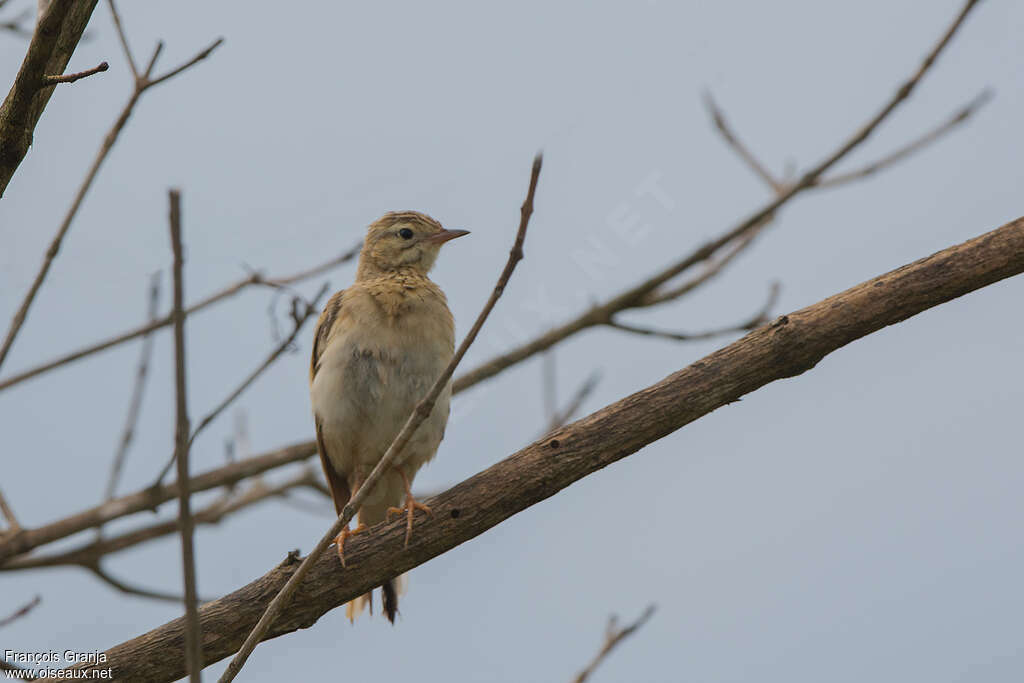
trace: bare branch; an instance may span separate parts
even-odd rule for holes
[[[158,45],[157,49],[154,53],[146,73],[147,79],[144,86],[146,88],[157,85],[183,72],[206,58],[220,45],[224,42],[224,37],[219,37],[211,44],[188,61],[160,76],[149,80],[148,75],[154,64],[159,51],[162,47],[162,43]]]
[[[148,510],[155,510],[160,505],[178,497],[180,488],[176,482],[156,488],[149,487],[85,510],[41,527],[22,529],[19,533],[0,538],[0,567],[6,568],[8,560],[38,547],[128,515]],[[270,470],[307,459],[316,453],[316,445],[313,440],[278,449],[205,472],[190,479],[189,490],[194,493],[230,485]]]
[[[760,229],[764,222],[777,214],[778,210],[798,194],[814,185],[823,174],[868,138],[889,115],[909,96],[957,31],[978,0],[967,0],[959,14],[926,56],[916,71],[896,91],[881,109],[825,159],[804,173],[798,181],[788,186],[786,190],[731,229],[674,263],[602,304],[593,306],[572,320],[550,330],[536,338],[483,364],[455,379],[454,390],[465,389],[497,374],[503,370],[549,348],[580,331],[608,323],[614,314],[638,306],[649,294],[692,267],[708,260],[722,248],[753,230]]]
[[[184,601],[181,595],[145,588],[126,583],[107,572],[99,563],[88,565],[83,565],[98,578],[117,590],[126,594],[167,602],[180,604]]]
[[[153,346],[153,337],[151,333],[144,336],[128,411],[120,441],[111,466],[111,470],[104,496],[104,501],[109,501],[113,498],[128,453],[132,442],[141,408]],[[158,314],[160,287],[160,272],[151,275],[148,300],[148,317],[151,322]]]
[[[193,540],[194,525],[190,506],[189,473],[189,438],[190,430],[187,404],[184,296],[183,267],[184,260],[182,240],[180,192],[172,188],[169,192],[170,212],[170,231],[173,256],[173,304],[176,404],[175,458],[177,465],[178,481],[182,483],[179,489],[179,514],[184,582],[185,619],[186,623],[185,654],[190,681],[197,683],[201,680],[202,658],[202,643],[198,609]]]
[[[729,146],[744,160],[754,173],[758,176],[777,194],[781,194],[785,189],[785,183],[776,179],[742,142],[738,138],[728,124],[723,113],[716,103],[709,90],[705,90],[703,94],[705,105],[717,129]]]
[[[355,259],[361,247],[361,240],[357,245],[338,256],[304,271],[283,277],[269,278],[258,272],[252,273],[248,276],[208,296],[187,308],[185,312],[190,315],[237,294],[251,286],[263,286],[278,288],[315,276]],[[111,338],[68,354],[0,381],[0,390],[6,389],[19,383],[64,365],[135,339],[171,324],[170,315],[158,320],[122,333]]]
[[[0,510],[7,522],[8,529],[0,531],[0,537],[10,534],[15,534],[23,529],[22,528],[1,490],[0,493]]]
[[[653,615],[656,609],[655,605],[651,604],[644,611],[638,619],[626,627],[619,629],[617,625],[617,617],[613,614],[609,619],[603,645],[588,665],[573,679],[574,683],[584,683],[600,664],[620,642],[632,634],[646,623]]]
[[[522,247],[533,207],[534,197],[542,163],[542,156],[538,153],[533,162],[527,195],[522,205],[519,227],[507,262],[490,296],[466,337],[455,352],[445,371],[437,379],[425,397],[421,399],[401,430],[370,474],[346,504],[336,521],[273,599],[220,679],[220,683],[227,683],[235,678],[253,650],[264,638],[275,620],[288,603],[297,588],[316,560],[354,516],[385,470],[390,467],[421,423],[429,416],[438,397],[448,384],[458,364],[474,340],[502,294],[517,264],[523,257]]]
[[[72,83],[76,81],[108,70],[110,66],[105,60],[95,67],[79,72],[61,75],[47,75],[43,77],[41,87],[51,86],[64,83]]]
[[[969,119],[972,115],[994,97],[993,91],[986,89],[955,113],[943,123],[902,147],[879,159],[859,169],[819,179],[816,184],[817,187],[833,187],[864,178],[884,169],[906,158],[927,146]]]
[[[293,320],[293,329],[289,336],[276,347],[259,366],[248,375],[245,380],[224,399],[209,413],[203,417],[187,441],[190,448],[198,435],[211,423],[290,347],[306,322],[312,317],[318,313],[318,303],[328,291],[328,284],[325,283],[311,302],[302,302],[301,314]],[[175,461],[174,454],[164,466],[153,485],[159,487]]]
[[[314,624],[324,613],[479,535],[521,511],[552,496],[578,480],[632,454],[705,415],[769,383],[806,373],[826,356],[860,338],[993,283],[1024,272],[1024,216],[993,231],[884,274],[817,303],[784,316],[654,384],[601,409],[528,446],[428,502],[435,514],[421,521],[413,541],[406,548],[404,521],[377,524],[369,533],[351,537],[351,556],[360,560],[339,573],[337,559],[327,555],[316,561],[290,606],[262,636],[269,639]],[[238,649],[270,602],[296,573],[296,559],[290,558],[264,576],[201,608],[204,631],[216,634],[204,648],[205,665],[222,659]],[[184,628],[181,618],[107,650],[104,664],[80,665],[79,669],[112,667],[114,680],[172,681],[183,675],[180,649]]]
[[[566,424],[578,411],[580,407],[593,391],[601,379],[601,372],[595,371],[582,383],[565,407],[550,414],[549,422],[544,434],[548,433]]]
[[[729,244],[723,246],[723,253],[713,255],[707,259],[701,272],[694,277],[668,289],[658,289],[647,294],[637,302],[636,307],[645,307],[652,306],[678,299],[706,283],[716,276],[738,256],[752,244],[754,240],[771,221],[772,217],[768,216],[759,226],[755,226],[735,240],[730,248]]]
[[[46,254],[42,265],[13,319],[5,339],[0,349],[0,365],[1,367],[10,349],[26,318],[34,299],[45,279],[75,216],[94,180],[100,168],[119,136],[140,97],[148,88],[185,69],[207,56],[221,41],[219,40],[190,61],[161,78],[151,81],[146,78],[136,79],[133,91],[117,119],[105,137],[101,146],[78,190]],[[37,373],[30,371],[0,383],[2,389]],[[0,108],[0,156],[2,158],[3,136],[3,110]],[[47,11],[47,17],[59,2],[66,4],[72,0],[54,0]],[[0,157],[0,170],[3,164]]]
[[[614,319],[608,322],[606,326],[635,334],[654,336],[676,341],[695,341],[711,339],[720,336],[749,331],[767,322],[771,311],[777,301],[780,289],[779,283],[775,282],[770,286],[768,298],[764,305],[753,316],[742,322],[731,326],[694,333],[683,333],[659,330],[622,323]]]
[[[36,595],[31,601],[19,608],[14,612],[6,617],[0,619],[0,628],[6,627],[13,622],[25,616],[41,603],[41,595]]]
[[[133,55],[128,43],[127,37],[122,25],[121,19],[113,0],[108,0],[108,4],[114,25],[127,62],[134,79],[138,80],[140,75],[134,60]]]
[[[35,126],[55,89],[40,87],[45,75],[63,73],[74,50],[80,40],[97,0],[51,0],[39,16],[25,56],[12,87],[0,108],[0,198],[27,152],[32,142]],[[6,344],[0,351],[0,365],[6,352]]]
[[[16,558],[0,566],[0,571],[12,571],[75,565],[90,567],[101,559],[128,549],[180,532],[180,518],[176,517],[165,521],[146,525],[108,538],[98,539],[78,547],[50,555],[22,557]],[[308,488],[321,492],[321,486],[313,469],[307,467],[298,475],[271,486],[257,479],[241,493],[224,495],[194,513],[193,519],[196,525],[216,525],[229,515],[270,499],[277,498],[284,500],[287,494],[297,488]]]

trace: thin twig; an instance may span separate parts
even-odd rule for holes
[[[704,103],[717,129],[727,143],[747,164],[755,174],[759,177],[779,195],[785,190],[785,183],[777,180],[745,145],[739,139],[728,124],[724,115],[712,96],[710,90],[705,90],[703,94]]]
[[[6,627],[11,623],[25,616],[37,606],[41,603],[41,595],[35,595],[31,601],[19,608],[14,612],[6,617],[0,619],[0,628]]]
[[[290,347],[306,322],[318,312],[318,304],[330,287],[326,282],[317,293],[312,301],[300,302],[301,312],[299,316],[293,320],[293,329],[289,336],[273,349],[266,359],[244,379],[242,383],[218,404],[215,408],[202,418],[188,440],[189,449],[199,434],[211,423]],[[164,466],[153,485],[155,487],[160,486],[173,465],[175,458],[173,454]]]
[[[1,367],[13,343],[25,320],[36,295],[45,279],[75,216],[87,192],[90,188],[103,162],[106,158],[128,120],[138,100],[147,89],[191,66],[207,56],[223,39],[218,40],[190,61],[157,79],[139,78],[135,80],[133,91],[117,119],[105,137],[62,222],[46,253],[43,263],[13,319],[5,339],[0,349],[0,365]],[[21,380],[16,377],[0,383],[0,390]],[[23,378],[37,373],[30,371],[32,373],[21,373]]]
[[[610,327],[635,334],[660,337],[666,339],[677,341],[699,341],[739,332],[748,332],[760,326],[769,320],[772,309],[777,301],[780,290],[779,282],[775,282],[770,286],[769,295],[766,302],[754,315],[742,322],[730,326],[694,333],[686,333],[658,330],[619,322],[613,318],[606,325]]]
[[[1,489],[0,492],[0,510],[7,521],[7,529],[0,532],[0,536],[20,532],[22,528],[12,509],[6,499]]]
[[[542,435],[550,432],[564,425],[572,419],[584,402],[594,390],[599,382],[601,377],[600,371],[593,371],[580,386],[566,405],[561,409],[551,413],[547,427]]]
[[[155,488],[150,486],[37,528],[25,528],[19,533],[0,537],[0,566],[6,566],[6,562],[35,548],[129,515],[144,511],[154,511],[161,505],[178,497],[180,488],[177,482]],[[316,445],[314,440],[278,449],[211,470],[195,476],[189,482],[189,489],[194,493],[232,485],[243,480],[280,467],[305,460],[316,454]]]
[[[185,312],[190,315],[237,294],[251,286],[265,286],[273,288],[280,288],[320,274],[355,259],[361,248],[361,242],[341,254],[311,268],[286,276],[275,278],[269,278],[258,272],[252,273],[248,276],[208,296],[187,308]],[[64,365],[119,345],[171,324],[171,317],[167,316],[160,319],[125,332],[103,341],[70,353],[0,381],[0,390],[6,389],[19,383]]]
[[[66,551],[47,555],[16,558],[0,567],[0,571],[14,571],[72,565],[90,566],[103,558],[166,536],[180,532],[180,518],[175,518],[147,525],[106,538],[99,539]],[[309,488],[321,493],[321,488],[314,469],[305,466],[301,473],[278,484],[268,485],[258,478],[242,492],[221,496],[193,514],[194,525],[214,525],[222,521],[226,516],[273,498],[283,498],[292,490],[298,488]]]
[[[527,196],[521,208],[520,224],[507,262],[489,299],[445,370],[418,404],[395,439],[367,478],[344,507],[341,514],[311,553],[307,556],[271,602],[220,679],[220,683],[227,683],[235,678],[254,649],[264,637],[274,620],[287,604],[296,589],[320,555],[354,516],[377,481],[392,464],[421,423],[429,416],[438,397],[447,386],[456,367],[476,337],[501,295],[518,262],[523,258],[522,246],[533,207],[534,197],[543,159],[539,154],[534,158]]]
[[[457,391],[478,383],[495,375],[503,370],[551,347],[566,338],[586,329],[606,324],[614,314],[637,306],[651,293],[696,265],[706,261],[725,246],[753,230],[760,229],[764,221],[776,215],[780,208],[800,193],[814,185],[822,175],[868,138],[878,127],[903,101],[907,99],[950,41],[978,0],[967,0],[955,19],[926,56],[916,70],[896,91],[882,108],[827,157],[802,175],[800,179],[737,225],[679,260],[602,304],[594,305],[575,318],[467,372],[454,381],[453,390]]]
[[[554,351],[550,350],[542,355],[542,392],[544,412],[545,416],[550,422],[554,419],[557,409],[557,372]]]
[[[72,83],[76,81],[108,70],[110,66],[105,60],[95,67],[79,72],[61,75],[45,75],[42,80],[41,87],[45,87],[65,83]]]
[[[110,501],[113,497],[120,479],[124,464],[133,439],[141,408],[153,346],[153,334],[148,334],[144,336],[128,411],[120,441],[113,460],[104,496],[104,501]],[[148,300],[148,320],[153,321],[158,313],[160,288],[160,272],[151,275]]]
[[[919,151],[966,121],[983,106],[989,102],[994,96],[994,92],[990,89],[985,89],[945,121],[916,139],[875,161],[868,164],[861,168],[827,177],[820,178],[814,186],[823,188],[833,187],[864,178],[886,168]]]
[[[653,615],[656,609],[655,605],[651,604],[644,611],[638,619],[631,624],[621,629],[617,628],[617,617],[612,614],[607,625],[604,642],[601,648],[588,665],[573,678],[573,683],[584,683],[593,672],[618,644],[643,626]]]
[[[183,283],[183,264],[184,260],[182,240],[180,191],[173,189],[169,191],[170,213],[170,231],[173,254],[173,282],[174,300],[172,316],[174,320],[175,375],[176,393],[176,427],[175,436],[178,479],[181,484],[179,490],[179,515],[181,531],[186,626],[185,653],[190,682],[197,683],[201,680],[202,659],[200,626],[198,612],[193,535],[194,528],[190,505],[189,474],[189,436],[190,432],[187,401],[185,344],[184,327],[185,321]]]
[[[694,277],[670,288],[662,288],[648,293],[637,302],[636,307],[648,307],[675,300],[705,284],[723,271],[723,269],[751,245],[755,239],[772,220],[770,215],[758,226],[753,228],[738,238],[731,245],[724,245],[722,255],[714,255],[705,261],[702,270]]]
[[[108,4],[114,25],[121,45],[131,72],[136,81],[139,77],[139,73],[131,50],[128,43],[127,36],[123,28],[119,14],[113,0],[108,0]]]
[[[101,580],[117,590],[126,594],[167,602],[179,604],[183,603],[183,597],[177,594],[149,589],[129,584],[115,577],[108,572],[98,563],[82,565]]]

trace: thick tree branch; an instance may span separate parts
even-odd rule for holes
[[[492,528],[513,515],[553,495],[574,482],[625,457],[697,419],[769,383],[807,372],[828,354],[860,338],[933,307],[1024,271],[1024,217],[993,231],[867,281],[813,305],[781,317],[649,387],[624,398],[543,438],[427,502],[435,513],[420,523],[410,545],[405,546],[405,524],[400,520],[375,526],[371,533],[350,538],[348,554],[354,561],[342,572],[334,556],[321,556],[293,597],[289,609],[276,620],[266,637],[275,637],[314,624],[324,613]],[[205,665],[234,653],[297,566],[292,556],[280,566],[242,588],[202,607]],[[172,681],[184,674],[181,650],[185,628],[180,618],[106,651],[108,661],[99,667],[112,666],[116,680]]]
[[[50,0],[38,20],[25,57],[12,87],[0,108],[0,198],[32,143],[34,129],[54,89],[43,85],[46,74],[62,74],[96,6],[96,0]]]

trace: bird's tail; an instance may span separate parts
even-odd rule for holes
[[[387,581],[381,586],[382,591],[382,607],[384,615],[393,624],[398,611],[398,598],[404,591],[406,581],[404,574]],[[346,608],[346,616],[352,623],[368,606],[371,616],[373,612],[373,590],[347,603]],[[385,520],[387,506],[370,506],[364,504],[359,513],[359,523],[371,526]]]

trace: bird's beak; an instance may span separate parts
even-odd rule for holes
[[[436,244],[442,244],[450,240],[469,234],[470,231],[458,229],[454,230],[442,229],[441,231],[426,238],[422,241],[429,243]]]

